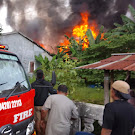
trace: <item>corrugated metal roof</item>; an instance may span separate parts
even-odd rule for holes
[[[112,54],[112,56],[108,58],[95,63],[90,64],[78,67],[75,68],[78,69],[93,69],[108,70],[122,70],[135,71],[135,53],[122,53],[118,54]]]

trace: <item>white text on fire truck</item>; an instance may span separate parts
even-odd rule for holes
[[[22,106],[22,104],[21,99],[17,100],[16,100],[4,102],[0,103],[0,111],[3,110],[5,110],[18,107]]]
[[[25,111],[14,115],[14,119],[13,123],[17,123],[15,122],[21,121],[31,116],[32,116],[32,108],[30,109]]]

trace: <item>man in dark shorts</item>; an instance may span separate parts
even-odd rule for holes
[[[135,110],[133,106],[126,101],[130,98],[129,92],[128,92],[130,88],[129,84],[124,81],[118,80],[119,81],[115,81],[112,85],[112,91],[111,95],[114,101],[114,102],[106,104],[105,106],[103,118],[103,123],[102,128],[101,135],[132,135],[132,131],[135,125]]]
[[[47,81],[45,81],[43,71],[41,70],[37,70],[36,75],[37,75],[36,77],[36,81],[31,84],[32,88],[35,89],[35,93],[34,104],[34,115],[35,125],[36,133],[37,135],[41,135],[40,123],[41,117],[41,110],[43,105],[47,98],[49,93],[52,94],[56,94],[57,92],[53,90],[53,86]]]

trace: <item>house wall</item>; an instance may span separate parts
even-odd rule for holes
[[[30,62],[34,62],[34,66],[35,70],[39,65],[38,64],[35,60],[35,55],[43,54],[48,57],[49,61],[51,58],[51,56],[49,54],[39,47],[34,43],[29,40],[20,34],[18,33],[11,33],[13,34],[1,35],[0,38],[0,43],[3,44],[7,44],[9,47],[8,51],[11,52],[15,53],[19,58],[23,65],[27,74],[30,74]]]

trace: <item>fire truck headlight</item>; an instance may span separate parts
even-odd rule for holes
[[[13,135],[13,131],[11,126],[9,125],[5,126],[2,130],[1,132],[0,130],[0,134],[3,135]]]
[[[35,125],[34,119],[32,122],[28,124],[26,131],[26,135],[31,135],[34,131],[34,123]]]

